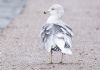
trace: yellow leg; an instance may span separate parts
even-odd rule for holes
[[[50,64],[54,63],[52,61],[52,50],[51,48],[51,53]]]
[[[63,54],[62,52],[61,58],[61,62],[59,63],[63,63]]]

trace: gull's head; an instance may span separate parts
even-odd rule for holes
[[[63,16],[64,12],[64,8],[60,5],[59,4],[55,4],[51,6],[48,11],[44,12],[44,14],[50,13],[50,16],[55,16],[59,17],[59,18]]]

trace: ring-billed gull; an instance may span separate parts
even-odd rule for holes
[[[63,54],[67,54],[71,55],[72,53],[71,49],[72,45],[72,38],[73,34],[72,30],[69,25],[65,24],[61,19],[64,13],[64,9],[61,5],[57,4],[55,4],[51,6],[48,11],[44,12],[44,14],[45,14],[49,13],[50,15],[48,18],[46,23],[42,28],[41,36],[42,42],[45,48],[48,52],[51,52],[51,62],[49,63],[52,63],[52,52],[55,51],[61,51],[62,53],[61,62],[59,63],[62,63],[63,55]]]

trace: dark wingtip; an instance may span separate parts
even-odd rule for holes
[[[44,10],[44,14],[48,14],[45,12]]]

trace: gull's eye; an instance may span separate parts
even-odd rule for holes
[[[53,7],[51,10],[55,10]]]

